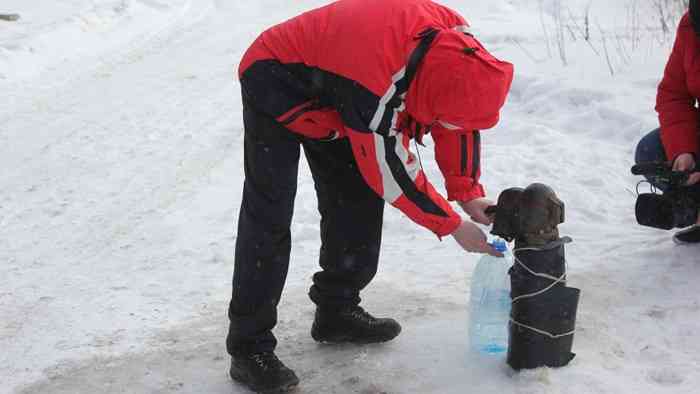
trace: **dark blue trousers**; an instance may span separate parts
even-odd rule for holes
[[[664,162],[668,160],[665,153],[660,134],[660,129],[655,129],[641,139],[637,146],[635,154],[635,164],[650,162],[657,162],[662,161]],[[647,176],[647,180],[653,185],[662,191],[667,189],[667,185]]]

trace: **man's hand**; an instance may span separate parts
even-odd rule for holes
[[[493,256],[502,257],[503,255],[495,250],[492,246],[487,243],[487,238],[483,231],[477,226],[475,224],[468,221],[462,221],[459,227],[451,234],[460,246],[466,251],[474,253],[485,253]]]
[[[693,155],[689,153],[683,153],[677,157],[673,163],[673,171],[694,171],[696,164],[695,159]],[[689,177],[686,185],[693,185],[700,182],[700,172],[693,172]]]
[[[496,205],[493,201],[485,198],[478,198],[465,203],[463,202],[457,202],[459,204],[466,214],[468,214],[473,221],[484,225],[488,225],[492,224],[494,219],[492,215],[487,215],[485,211],[490,206]]]

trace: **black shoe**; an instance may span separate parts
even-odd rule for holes
[[[358,306],[352,306],[339,309],[317,308],[311,334],[315,341],[329,343],[355,343],[362,344],[386,342],[396,337],[401,331],[401,326],[395,320],[386,318],[380,319],[374,317]]]
[[[231,365],[230,374],[232,379],[245,385],[253,391],[257,393],[269,394],[276,393],[285,393],[291,391],[299,384],[299,380],[293,371],[285,366],[276,356],[273,352],[265,352],[239,356],[233,356]]]
[[[695,225],[683,230],[676,233],[673,237],[674,242],[678,244],[687,244],[700,243],[700,225]]]

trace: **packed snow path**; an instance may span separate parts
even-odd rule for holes
[[[246,46],[266,27],[324,2],[317,0],[282,3],[270,0],[64,0],[45,7],[21,0],[5,0],[1,11],[22,13],[18,22],[0,24],[0,353],[0,393],[248,393],[227,378],[228,359],[224,347],[237,215],[242,183],[242,124],[239,93],[234,71]],[[668,233],[636,227],[633,215],[635,178],[628,175],[634,143],[657,124],[652,103],[670,43],[649,41],[635,49],[611,77],[608,62],[580,41],[570,43],[566,67],[552,52],[554,43],[543,35],[540,20],[551,21],[551,0],[541,12],[538,1],[444,1],[472,21],[478,37],[498,56],[516,63],[517,77],[500,126],[484,134],[484,183],[494,199],[502,189],[538,181],[552,185],[567,204],[567,221],[561,232],[575,238],[568,250],[570,285],[583,289],[574,351],[579,355],[569,367],[558,370],[543,369],[513,374],[499,358],[483,360],[466,355],[468,284],[477,256],[464,254],[450,238],[440,242],[392,209],[387,209],[380,273],[363,296],[368,311],[397,318],[405,329],[393,343],[375,346],[319,346],[308,336],[314,309],[306,294],[318,258],[318,217],[311,176],[302,167],[294,226],[294,247],[289,278],[280,309],[279,355],[302,378],[301,393],[573,393],[695,393],[700,382],[700,258],[696,247],[674,247]],[[627,9],[603,3],[591,12],[605,29],[613,29]],[[426,171],[437,186],[442,183],[429,148],[422,151]],[[571,2],[574,12],[585,1]]]

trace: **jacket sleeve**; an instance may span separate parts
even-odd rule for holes
[[[399,209],[417,224],[427,228],[440,237],[450,234],[461,224],[461,218],[453,209],[448,201],[437,192],[427,179],[420,167],[417,159],[408,149],[410,138],[402,133],[392,136],[383,136],[376,133],[366,132],[359,132],[346,127],[345,132],[351,144],[354,156],[361,173],[369,186],[380,196],[395,207]]]
[[[666,67],[663,79],[658,88],[656,109],[658,113],[661,127],[661,137],[668,159],[673,160],[682,153],[698,153],[698,111],[695,107],[696,99],[689,91],[687,85],[685,66],[686,58],[686,51],[695,40],[694,34],[687,13],[681,21],[674,46]]]
[[[435,145],[435,156],[439,167],[445,179],[445,184],[449,201],[467,202],[485,196],[484,188],[479,182],[480,174],[481,140],[479,131],[449,130],[439,127],[434,127],[431,132]]]

